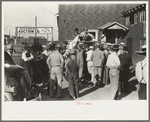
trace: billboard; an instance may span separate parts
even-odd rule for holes
[[[51,34],[52,32],[52,27],[36,27],[38,28],[34,27],[17,27],[17,33],[24,34],[33,34],[37,33],[42,34],[49,34],[47,33]]]

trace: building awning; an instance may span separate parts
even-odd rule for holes
[[[121,30],[128,31],[129,29],[125,26],[117,22],[110,22],[98,28],[100,30],[104,30],[102,31],[107,30]]]

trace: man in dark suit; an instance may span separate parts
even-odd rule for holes
[[[123,51],[121,55],[119,55],[120,63],[121,61],[120,74],[120,89],[119,87],[120,90],[118,91],[122,92],[125,91],[123,92],[128,93],[128,80],[129,72],[129,68],[132,64],[132,59],[130,55],[128,53],[128,47],[124,46],[122,51]]]

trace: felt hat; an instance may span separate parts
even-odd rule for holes
[[[112,45],[111,49],[114,51],[118,51],[119,49],[118,45]]]
[[[61,47],[60,44],[58,44],[54,47],[59,48]]]
[[[24,47],[25,50],[29,50],[30,48],[30,46],[26,44]]]

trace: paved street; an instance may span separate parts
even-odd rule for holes
[[[82,81],[82,83],[79,88],[80,90],[80,95],[78,99],[76,99],[76,101],[89,100],[109,100],[110,89],[110,85],[106,85],[106,86],[100,88],[98,87],[90,87],[91,83],[87,81]],[[46,96],[47,92],[47,84],[46,84],[43,86],[42,86],[35,88],[35,96],[37,96],[40,92],[42,95],[42,101],[57,101],[66,100],[70,100],[74,101],[70,98],[69,93],[68,87],[68,83],[64,78],[63,83],[63,97],[59,99],[58,100],[55,96],[55,98],[50,98],[47,94]],[[124,93],[119,96],[123,99],[121,100],[138,100],[138,88],[139,88],[137,84],[137,81],[133,73],[132,72],[131,77],[129,80],[129,93],[127,94]]]

